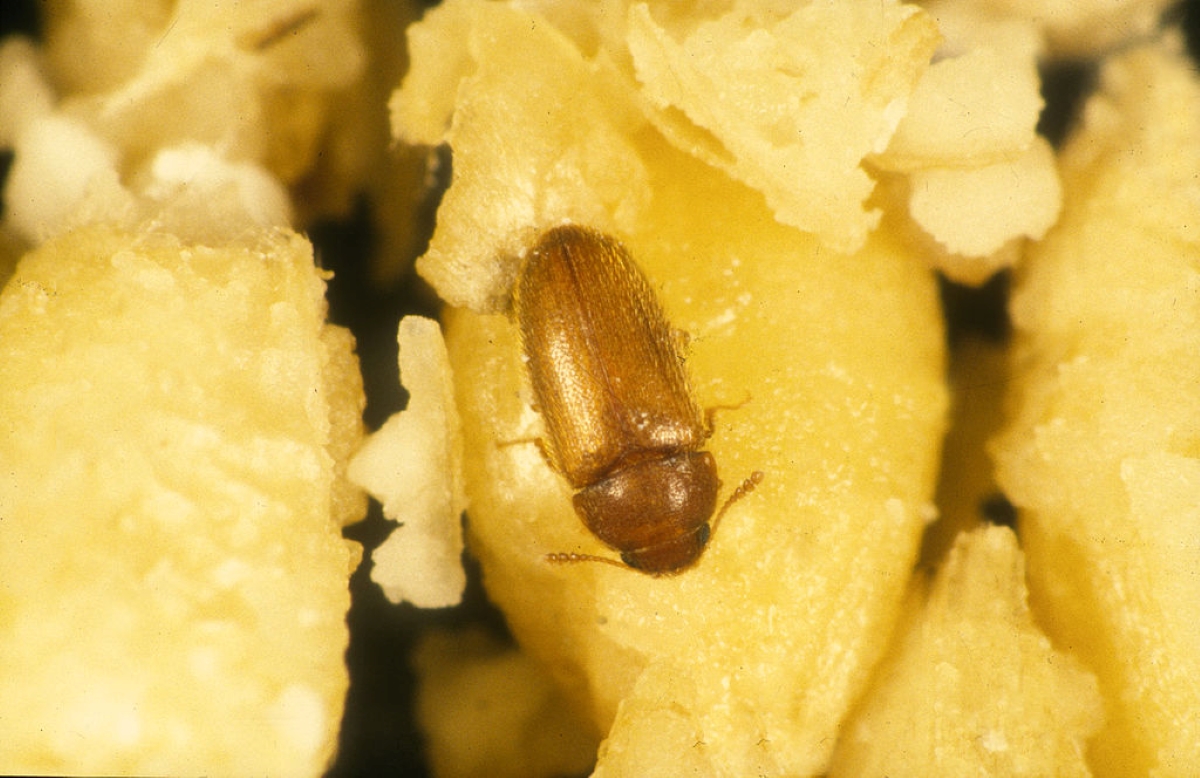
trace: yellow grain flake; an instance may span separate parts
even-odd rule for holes
[[[1101,90],[1087,103],[1080,128],[1061,154],[1066,205],[1060,223],[1031,252],[1014,289],[1012,307],[1017,333],[1008,425],[994,447],[999,482],[1020,510],[1022,537],[1029,560],[1033,603],[1052,638],[1076,653],[1098,677],[1110,716],[1091,746],[1090,761],[1097,776],[1190,776],[1200,760],[1200,577],[1196,576],[1200,541],[1200,392],[1200,273],[1200,114],[1190,108],[1200,103],[1200,82],[1176,39],[1169,39],[1125,52],[1103,68]]]
[[[402,524],[372,553],[372,577],[392,602],[407,601],[424,608],[446,607],[460,603],[466,580],[461,558],[464,547],[461,521],[466,502],[462,477],[463,464],[462,435],[446,347],[436,321],[412,315],[402,319],[398,332],[400,376],[409,396],[408,406],[368,439],[351,463],[349,476],[379,500],[387,517]]]
[[[857,251],[880,219],[879,211],[864,206],[875,184],[862,165],[863,158],[886,148],[909,99],[941,38],[932,20],[915,6],[895,2],[853,3],[819,0],[787,13],[759,3],[736,3],[725,14],[702,22],[686,16],[675,24],[657,21],[650,5],[635,2],[628,11],[628,45],[642,93],[654,108],[649,117],[673,144],[762,193],[780,222],[806,230],[837,251]]]
[[[283,231],[220,247],[183,243],[169,235],[96,226],[62,235],[24,258],[0,297],[0,662],[0,771],[13,773],[320,775],[333,755],[348,680],[344,660],[349,575],[358,562],[359,548],[340,537],[342,524],[362,518],[366,499],[344,481],[345,462],[361,436],[362,389],[350,334],[325,325],[324,284],[306,240]]]
[[[1086,740],[1098,730],[1104,714],[1095,679],[1075,659],[1055,649],[1034,622],[1027,603],[1024,558],[1010,529],[988,526],[960,536],[927,594],[919,586],[910,602],[910,612],[862,705],[845,726],[830,776],[926,776],[930,775],[1091,776],[1084,758]]]

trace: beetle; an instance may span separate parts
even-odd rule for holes
[[[584,226],[566,224],[547,230],[527,253],[514,288],[513,305],[536,404],[544,418],[548,435],[541,448],[552,467],[574,488],[573,507],[591,533],[620,554],[620,561],[585,554],[548,554],[551,562],[597,561],[626,566],[654,576],[677,574],[694,564],[707,546],[720,485],[714,457],[701,449],[712,432],[712,410],[703,413],[694,401],[673,332],[650,285],[624,246],[615,238]],[[713,521],[714,527],[726,509],[763,479],[757,471],[736,490]]]

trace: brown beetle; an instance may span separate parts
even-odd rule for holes
[[[548,230],[528,254],[515,287],[514,306],[537,405],[545,418],[548,440],[544,450],[552,466],[565,476],[575,491],[574,506],[589,531],[620,553],[621,560],[630,567],[652,575],[675,574],[694,564],[706,547],[720,484],[713,455],[699,450],[711,433],[711,412],[706,416],[693,401],[682,362],[664,314],[650,286],[622,244],[610,236],[572,224]],[[550,554],[551,561],[601,561],[619,565],[612,559],[578,554]],[[757,472],[734,493],[721,512],[763,478]]]

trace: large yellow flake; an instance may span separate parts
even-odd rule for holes
[[[365,501],[343,478],[345,463],[361,435],[362,390],[349,334],[325,325],[324,285],[306,241],[291,233],[270,233],[223,248],[183,244],[171,236],[94,227],[61,236],[24,258],[0,298],[0,668],[0,771],[18,773],[319,775],[333,754],[347,681],[344,659],[349,578],[359,552],[340,535],[341,524],[361,517]]]
[[[1200,391],[1200,219],[1200,114],[1191,108],[1200,103],[1200,81],[1176,46],[1160,43],[1131,50],[1105,67],[1102,90],[1087,105],[1082,126],[1062,152],[1065,205],[1062,221],[1031,254],[1014,290],[1013,312],[1018,334],[1009,424],[995,448],[1000,483],[1020,510],[1022,534],[1029,560],[1033,602],[1051,636],[1078,654],[1096,674],[1109,711],[1108,721],[1091,746],[1091,763],[1098,776],[1191,776],[1200,762],[1200,586]]]

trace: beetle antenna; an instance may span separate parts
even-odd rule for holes
[[[734,491],[722,506],[711,523],[710,535],[715,535],[716,530],[718,525],[728,509],[735,503],[754,490],[757,485],[761,483],[766,475],[761,471],[753,471]]]
[[[571,552],[557,552],[545,554],[546,561],[555,564],[563,564],[581,562],[598,562],[607,564],[624,569],[628,569],[623,563],[617,560],[596,555],[575,553]]]

